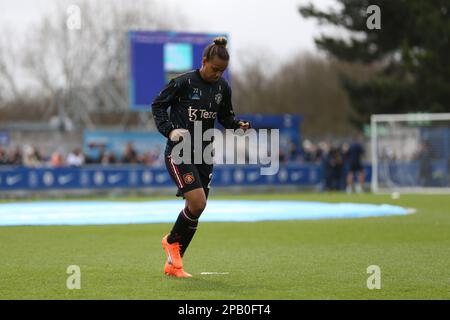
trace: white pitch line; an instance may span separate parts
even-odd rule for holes
[[[229,274],[229,272],[202,272],[199,274],[204,275],[222,275]]]

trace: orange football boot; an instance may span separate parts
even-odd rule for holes
[[[164,270],[165,274],[169,276],[173,276],[181,278],[188,278],[192,277],[192,275],[186,272],[181,268],[176,268],[168,262],[166,261],[164,268]]]
[[[180,253],[180,245],[177,241],[172,244],[168,244],[167,239],[168,235],[167,235],[163,237],[162,242],[163,247],[165,251],[168,263],[174,267],[178,269],[182,269],[183,268],[182,259]]]

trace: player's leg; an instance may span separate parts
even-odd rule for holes
[[[365,171],[361,164],[361,166],[358,172],[358,184],[356,190],[358,193],[362,193],[363,191],[363,187],[365,179]]]
[[[203,211],[206,205],[206,197],[203,188],[197,188],[197,189],[187,192],[183,195],[186,200],[185,205],[185,212],[189,219],[186,228],[183,232],[180,238],[179,242],[181,246],[180,251],[181,257],[183,257],[193,237],[197,230],[199,218]]]
[[[184,272],[181,254],[181,241],[189,230],[190,227],[196,226],[198,219],[191,211],[199,215],[203,209],[201,204],[203,191],[200,179],[195,165],[189,164],[184,164],[176,165],[170,155],[166,155],[166,166],[172,178],[184,197],[188,196],[190,200],[189,202],[191,210],[187,206],[181,211],[170,233],[163,238],[162,243],[167,257],[167,261],[164,269],[166,274],[184,277],[191,276]],[[206,204],[206,198],[202,201]]]
[[[354,177],[353,172],[351,167],[347,175],[346,184],[346,191],[347,193],[351,193],[353,190],[353,181]]]
[[[167,255],[167,260],[164,269],[166,275],[172,275],[178,277],[190,277],[192,276],[184,271],[182,262],[182,258],[197,228],[198,223],[198,219],[202,212],[206,204],[206,198],[202,188],[198,188],[187,192],[183,194],[186,200],[186,206],[180,213],[171,231],[167,236],[163,238],[163,246]]]
[[[198,224],[198,220],[206,205],[207,200],[209,193],[209,188],[212,176],[213,165],[201,164],[203,165],[196,165],[199,175],[201,183],[203,190],[195,190],[191,191],[185,194],[186,202],[186,208],[197,218],[195,223],[191,224],[181,240],[181,256],[183,256],[189,245],[197,230]],[[197,193],[192,193],[194,191]]]
[[[177,242],[182,245],[181,241],[191,229],[196,227],[198,220],[206,205],[206,197],[204,193],[202,183],[196,166],[192,164],[185,164],[175,165],[169,157],[169,171],[176,182],[180,192],[186,200],[186,205],[181,211],[167,239],[169,243],[173,243]]]

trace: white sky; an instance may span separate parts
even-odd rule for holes
[[[299,52],[317,53],[313,38],[325,29],[319,27],[315,21],[304,19],[298,12],[298,5],[309,3],[311,0],[158,0],[170,10],[175,10],[184,16],[188,24],[187,31],[198,32],[227,33],[230,38],[229,46],[232,57],[231,67],[239,67],[239,62],[242,58],[250,56],[266,55],[270,56],[274,67]],[[0,33],[25,33],[28,26],[39,22],[43,15],[49,12],[56,0],[0,0]],[[337,6],[335,0],[314,0],[314,4],[321,9]],[[103,1],[106,5],[115,0],[97,0]],[[71,3],[76,4],[76,0]]]
[[[165,0],[173,8],[179,8],[187,18],[191,31],[199,31],[224,32],[230,35],[230,48],[232,56],[242,56],[248,52],[251,56],[266,53],[273,57],[274,61],[283,61],[290,58],[292,54],[300,51],[317,52],[313,38],[319,34],[319,28],[315,21],[304,19],[298,12],[299,5],[309,3],[309,0]],[[327,8],[336,4],[334,0],[314,0],[314,4],[320,8]]]

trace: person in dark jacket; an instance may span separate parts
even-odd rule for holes
[[[347,193],[352,193],[355,176],[356,176],[358,182],[355,187],[357,193],[362,193],[365,179],[365,172],[364,167],[362,161],[363,156],[365,152],[362,142],[362,137],[358,136],[358,137],[355,141],[351,143],[346,154],[346,158],[348,166],[348,170],[346,182],[346,189]]]

